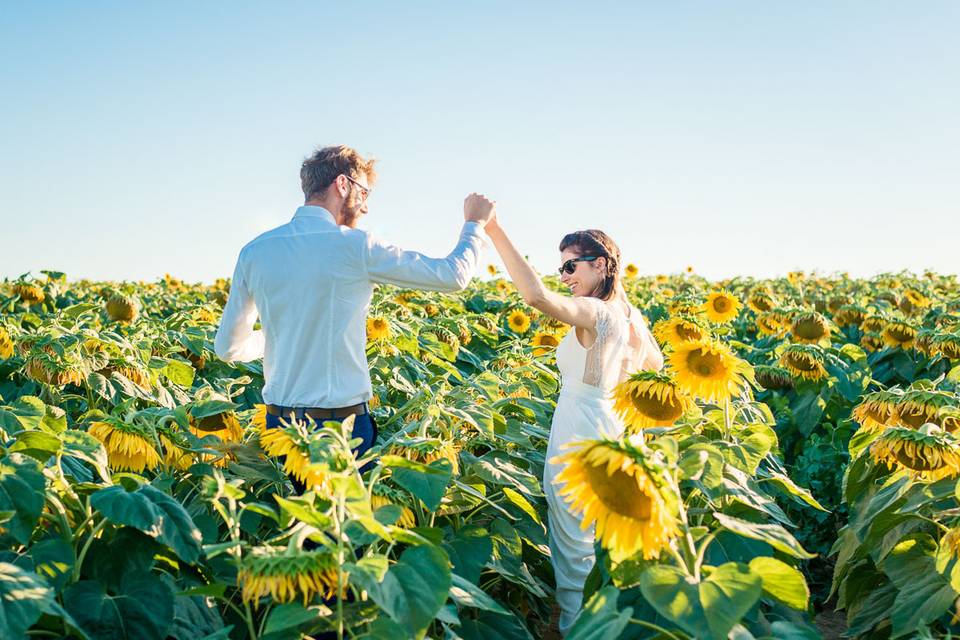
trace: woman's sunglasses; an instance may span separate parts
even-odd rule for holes
[[[570,259],[564,262],[558,270],[561,275],[564,273],[573,274],[577,268],[575,263],[582,262],[591,262],[597,259],[600,256],[583,256],[576,258]]]

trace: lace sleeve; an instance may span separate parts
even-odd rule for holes
[[[583,381],[587,384],[600,387],[604,378],[604,363],[610,348],[610,338],[614,331],[614,325],[615,319],[611,310],[608,305],[599,299],[593,298],[596,314],[596,323],[595,328],[597,336],[593,344],[587,351],[585,368]]]

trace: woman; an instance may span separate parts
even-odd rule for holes
[[[548,534],[557,588],[556,597],[561,610],[559,626],[562,635],[567,633],[581,606],[584,582],[594,563],[594,526],[582,531],[580,514],[571,512],[552,481],[563,468],[549,461],[563,452],[564,445],[578,440],[620,436],[625,426],[613,411],[611,396],[612,389],[630,374],[640,369],[660,369],[663,364],[662,354],[638,310],[629,303],[619,279],[620,251],[610,237],[598,230],[579,231],[565,236],[561,242],[560,280],[570,289],[572,297],[561,295],[546,288],[536,273],[514,246],[495,217],[485,227],[510,276],[526,303],[545,314],[573,326],[556,348],[556,361],[561,374],[561,387],[552,423],[543,482],[548,505]]]

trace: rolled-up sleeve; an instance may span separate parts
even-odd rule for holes
[[[401,287],[443,291],[456,291],[466,288],[475,273],[484,245],[480,224],[473,222],[465,222],[457,246],[444,258],[431,258],[415,251],[406,251],[383,242],[371,235],[367,235],[366,268],[371,281],[396,285]]]
[[[253,330],[258,316],[258,311],[244,276],[243,267],[243,256],[242,252],[236,266],[229,295],[215,339],[214,349],[218,357],[227,362],[238,361],[247,362],[263,357],[265,344],[262,330]]]

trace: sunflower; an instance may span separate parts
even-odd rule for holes
[[[283,470],[289,475],[294,477],[309,490],[321,490],[327,487],[329,480],[326,465],[311,461],[308,443],[298,423],[267,429],[265,418],[260,422],[258,409],[254,417],[254,423],[258,430],[258,439],[261,447],[269,456],[283,458]]]
[[[780,321],[779,315],[772,312],[765,312],[756,316],[755,323],[757,328],[761,334],[775,336],[782,334],[784,332],[784,328]]]
[[[650,427],[667,426],[673,425],[687,410],[694,406],[693,400],[679,388],[676,382],[668,375],[655,372],[646,371],[633,374],[613,390],[614,408],[621,416],[628,429],[634,432]]]
[[[559,492],[575,511],[583,511],[582,530],[596,523],[596,536],[615,558],[627,558],[641,551],[645,559],[656,558],[679,532],[675,519],[664,497],[665,485],[644,460],[647,453],[634,450],[614,441],[588,440],[567,445],[570,451],[551,459],[550,463],[566,465],[553,482],[558,485],[563,485]]]
[[[134,367],[121,365],[116,367],[107,367],[99,372],[106,377],[110,377],[114,373],[121,375],[140,387],[148,390],[152,388],[152,382],[148,374]]]
[[[855,305],[846,304],[842,306],[834,313],[833,318],[834,322],[840,327],[851,326],[860,326],[864,321],[866,317],[866,313],[863,308]]]
[[[385,506],[392,505],[398,506],[401,510],[401,513],[395,524],[404,528],[412,528],[416,526],[416,521],[415,516],[402,493],[386,486],[382,483],[378,483],[374,486],[371,498],[371,508],[375,511]]]
[[[43,289],[35,284],[25,283],[22,282],[14,284],[13,289],[14,294],[20,297],[21,300],[29,305],[41,303],[45,298],[45,294]]]
[[[817,344],[829,342],[831,331],[827,321],[825,317],[819,313],[815,312],[807,312],[796,315],[792,322],[790,329],[792,337],[795,342],[806,344]]]
[[[882,390],[864,395],[857,406],[852,411],[852,416],[861,426],[865,431],[880,431],[895,424],[897,405],[902,393]]]
[[[827,302],[826,307],[828,311],[832,314],[836,314],[842,307],[849,304],[850,302],[849,298],[842,296],[832,296]]]
[[[498,327],[494,319],[486,315],[481,315],[476,318],[476,325],[486,332],[489,333],[497,333]]]
[[[780,367],[764,365],[757,365],[755,368],[755,374],[757,382],[765,389],[770,390],[780,390],[793,388],[794,384],[793,380],[789,371]]]
[[[114,469],[138,472],[154,469],[161,464],[161,459],[151,440],[140,427],[132,425],[113,419],[107,419],[103,421],[93,422],[87,431],[102,442],[107,453],[109,465]]]
[[[495,284],[496,290],[501,294],[505,294],[509,293],[511,289],[510,284],[506,281],[502,279],[498,279]]]
[[[538,331],[532,338],[531,343],[534,347],[534,356],[541,356],[549,353],[558,346],[560,341],[555,333],[543,331]]]
[[[391,332],[389,323],[386,318],[379,316],[367,318],[366,324],[367,342],[385,341],[390,338]]]
[[[886,324],[881,335],[886,345],[890,347],[898,347],[905,350],[911,348],[917,335],[917,330],[909,324],[903,321],[895,320]]]
[[[958,402],[954,394],[935,390],[917,389],[909,389],[900,396],[897,403],[895,416],[898,423],[904,427],[917,428],[928,422],[934,423],[941,408],[956,406]]]
[[[875,333],[878,334],[883,331],[887,323],[887,320],[883,315],[872,314],[866,316],[861,323],[861,329],[865,332]]]
[[[717,323],[726,323],[731,321],[737,317],[742,306],[740,300],[735,296],[725,291],[715,291],[708,294],[707,300],[703,305],[702,309],[710,321]]]
[[[69,384],[79,386],[83,384],[86,379],[86,372],[78,365],[64,365],[54,362],[42,354],[27,359],[24,366],[24,373],[33,380],[53,386],[63,386]]]
[[[186,470],[193,464],[193,457],[192,453],[177,445],[172,437],[164,433],[160,433],[159,438],[163,451],[163,462],[169,467],[180,470]]]
[[[488,264],[487,267],[487,271],[490,276],[495,276],[498,272],[498,268],[493,264]]]
[[[879,334],[873,333],[864,333],[861,337],[860,344],[866,351],[873,352],[882,350],[886,346],[883,339]]]
[[[773,310],[776,304],[774,299],[771,294],[763,290],[757,290],[751,293],[747,301],[748,306],[757,313],[763,313]]]
[[[653,329],[653,333],[660,342],[675,347],[685,342],[697,341],[705,339],[708,335],[707,331],[692,319],[679,316],[660,321],[655,324]]]
[[[945,358],[952,360],[960,360],[960,335],[956,334],[941,334],[932,339],[932,347],[935,352]],[[2,345],[0,345],[0,357],[2,357]]]
[[[409,305],[412,300],[414,296],[413,292],[402,292],[394,295],[394,301],[398,304],[405,307]]]
[[[638,274],[639,270],[637,266],[632,263],[628,263],[625,268],[624,273],[627,278],[635,278]]]
[[[188,414],[189,424],[189,429],[196,437],[201,438],[212,435],[217,437],[223,443],[206,447],[218,450],[219,454],[204,454],[201,459],[218,467],[226,467],[232,458],[227,445],[240,442],[243,437],[243,429],[234,411],[227,411],[218,414],[197,418]]]
[[[13,341],[6,329],[0,326],[0,360],[4,360],[13,356],[15,350]]]
[[[396,441],[386,453],[401,456],[409,460],[426,464],[441,459],[445,459],[449,461],[452,467],[454,475],[459,475],[459,449],[454,443],[434,438],[424,438],[416,437]]]
[[[242,563],[237,575],[237,585],[242,588],[242,600],[257,607],[261,598],[268,596],[275,602],[288,603],[300,597],[305,607],[317,595],[325,599],[333,597],[338,592],[338,563],[334,554],[319,550],[308,551],[263,547],[257,547],[243,557]],[[345,585],[341,585],[341,596]]]
[[[795,377],[816,381],[827,376],[827,372],[823,365],[823,352],[817,345],[791,344],[782,352],[778,363]]]
[[[936,336],[936,332],[931,329],[922,329],[917,332],[913,347],[919,352],[931,358],[934,354],[933,340]]]
[[[531,324],[531,321],[528,315],[519,309],[515,309],[508,315],[508,325],[516,334],[523,334],[528,330]]]
[[[747,389],[749,382],[753,381],[753,370],[750,364],[736,356],[726,344],[715,340],[703,340],[679,344],[667,356],[670,368],[675,372],[678,385],[689,394],[711,401],[723,402]]]
[[[694,268],[692,265],[688,265],[685,270],[687,274],[691,274],[694,272]]]
[[[123,295],[119,293],[114,293],[109,299],[106,304],[106,311],[111,320],[119,322],[129,323],[136,319],[139,312],[139,306],[135,299]]]
[[[884,463],[889,469],[904,470],[913,478],[931,481],[960,475],[960,441],[935,425],[927,423],[915,430],[907,428],[897,427],[888,428],[870,447],[869,451],[874,461],[878,464]]]

